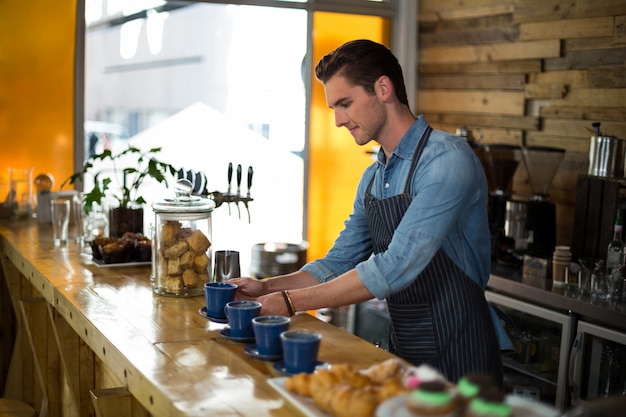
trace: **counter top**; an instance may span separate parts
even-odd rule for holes
[[[610,303],[606,301],[599,303],[594,303],[587,299],[581,297],[570,287],[557,287],[552,285],[552,280],[537,279],[531,280],[524,279],[521,268],[517,268],[493,263],[491,274],[488,284],[488,289],[497,292],[537,305],[575,315],[580,319],[587,320],[620,331],[626,331],[626,307],[624,302]]]
[[[278,377],[271,364],[247,356],[243,350],[246,345],[225,340],[219,333],[226,326],[208,321],[199,314],[199,309],[204,306],[204,297],[172,298],[153,294],[150,281],[150,267],[106,268],[97,266],[72,243],[66,249],[53,246],[50,226],[39,224],[35,220],[20,222],[0,221],[0,248],[4,261],[10,261],[20,272],[60,314],[110,371],[123,381],[132,395],[153,415],[217,415],[294,416],[300,413],[267,383],[268,378]],[[319,359],[329,363],[350,363],[360,369],[394,356],[353,335],[308,314],[299,314],[292,318],[292,328],[309,328],[323,333]]]

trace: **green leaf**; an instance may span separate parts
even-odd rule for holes
[[[114,155],[109,149],[93,156],[83,164],[82,170],[73,174],[63,182],[62,187],[67,183],[74,184],[78,181],[84,182],[84,176],[88,174],[93,176],[94,184],[93,188],[85,193],[85,199],[84,208],[87,213],[91,211],[94,204],[102,205],[103,199],[108,196],[114,198],[119,202],[120,206],[126,208],[132,203],[140,205],[146,204],[145,199],[140,196],[134,197],[139,191],[145,179],[150,177],[168,187],[167,174],[175,179],[178,170],[171,165],[156,159],[155,155],[161,151],[161,147],[155,147],[146,152],[129,144],[128,148]],[[109,168],[94,172],[94,161],[112,160],[114,173]],[[137,157],[129,166],[117,168],[117,164],[122,157],[136,153]],[[113,180],[117,173],[119,177],[117,182],[121,182],[121,190],[113,195],[111,188]]]

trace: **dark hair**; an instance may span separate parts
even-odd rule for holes
[[[394,87],[397,96],[400,102],[408,106],[408,100],[401,67],[397,59],[389,49],[383,45],[369,40],[362,39],[349,41],[323,57],[316,66],[315,73],[318,80],[325,83],[335,75],[340,74],[352,85],[363,87],[369,94],[375,94],[374,83],[382,75],[388,76]]]

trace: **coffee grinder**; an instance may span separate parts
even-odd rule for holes
[[[507,259],[511,258],[514,242],[505,232],[505,225],[507,210],[507,203],[512,197],[512,180],[521,159],[521,151],[519,146],[503,144],[482,144],[474,147],[474,148],[483,166],[489,187],[488,208],[488,215],[490,227],[492,259],[508,263]]]
[[[555,175],[564,157],[565,150],[559,148],[532,146],[524,146],[522,150],[522,158],[527,171],[533,194],[527,203],[526,229],[528,234],[528,248],[527,253],[532,256],[546,258],[551,257],[556,245],[556,206],[548,198],[548,190]]]

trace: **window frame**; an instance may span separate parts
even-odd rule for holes
[[[312,50],[312,40],[310,35],[312,24],[312,16],[314,12],[319,11],[379,16],[391,19],[392,25],[392,43],[391,48],[398,58],[401,65],[405,70],[405,83],[409,92],[415,91],[416,81],[415,71],[408,70],[416,67],[417,29],[417,10],[419,0],[385,0],[378,2],[363,0],[308,0],[304,2],[295,2],[276,0],[186,0],[192,2],[244,5],[304,9],[309,12],[308,24],[307,54],[306,93],[307,101],[306,105],[305,160],[305,177],[307,170],[307,146],[308,142],[310,86],[312,79],[310,58]],[[86,0],[76,0],[76,10],[74,80],[74,168],[76,172],[82,167],[85,155],[83,140],[84,135],[85,79],[85,43],[86,39],[85,4]]]
[[[303,161],[304,167],[303,202],[305,209],[303,215],[303,238],[306,239],[306,226],[308,222],[308,214],[306,210],[308,203],[309,159],[310,125],[312,70],[312,32],[314,11],[379,16],[391,20],[392,29],[390,49],[394,52],[404,70],[405,84],[410,98],[416,89],[417,21],[418,0],[386,0],[378,2],[363,0],[309,0],[305,2],[295,2],[276,0],[185,0],[189,2],[259,6],[307,10],[307,43],[305,83],[305,123]],[[82,167],[85,158],[84,139],[85,81],[85,47],[86,41],[85,0],[77,0],[76,29],[74,104],[74,171],[79,171]],[[111,19],[124,19],[121,15]]]

